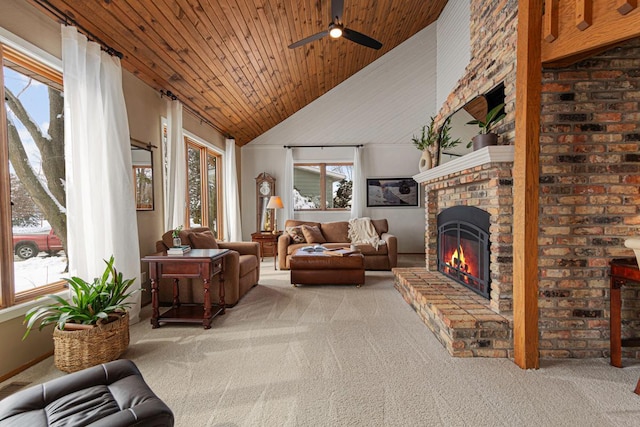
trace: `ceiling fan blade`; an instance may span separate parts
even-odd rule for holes
[[[331,18],[332,22],[338,23],[342,23],[342,18],[344,6],[344,1],[342,0],[332,0],[331,5],[331,10],[332,14]]]
[[[356,31],[347,28],[343,28],[343,37],[351,41],[373,49],[377,50],[382,47],[382,43],[370,37]]]
[[[305,38],[298,41],[288,46],[291,49],[293,49],[308,43],[319,39],[328,35],[330,31],[326,30],[321,32]]]

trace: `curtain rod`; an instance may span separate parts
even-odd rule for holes
[[[188,105],[181,101],[184,109],[188,112],[193,115],[202,122],[203,122],[222,134],[225,138],[230,139],[235,139],[235,138],[202,116],[199,112]],[[177,96],[170,91],[166,91],[160,88],[160,92],[162,96],[166,96],[172,100],[179,100]]]
[[[355,148],[360,148],[364,146],[364,144],[358,144],[356,145],[286,145],[282,146],[286,149],[291,148],[350,148],[348,147]]]
[[[53,5],[47,0],[33,0],[37,3],[44,9],[61,20],[67,25],[70,23],[82,31],[81,32],[91,40],[100,44],[103,50],[110,55],[115,56],[121,59],[123,58],[123,54],[111,47],[99,38],[82,26],[75,20]]]

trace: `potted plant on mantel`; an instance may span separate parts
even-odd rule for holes
[[[24,340],[38,321],[40,330],[51,323],[56,325],[53,332],[54,344],[54,362],[57,368],[66,372],[72,372],[117,359],[125,351],[129,344],[129,316],[126,310],[131,305],[125,300],[142,289],[129,290],[136,279],[124,279],[114,266],[114,256],[109,261],[105,261],[106,267],[101,277],[95,278],[91,284],[78,277],[65,278],[71,290],[71,302],[58,295],[47,295],[54,302],[34,307],[27,312],[24,321],[27,325]]]
[[[416,148],[422,152],[419,162],[419,170],[422,172],[431,168],[433,164],[431,149],[434,147],[437,141],[437,133],[435,130],[435,117],[430,117],[430,124],[422,126],[421,130],[421,134],[419,137],[413,136],[412,141]]]
[[[487,113],[484,121],[480,120],[473,120],[466,123],[469,125],[477,125],[480,129],[479,134],[475,136],[467,146],[469,148],[472,144],[474,151],[484,147],[497,144],[498,135],[492,132],[491,131],[492,127],[506,116],[502,111],[505,105],[504,103],[503,103],[496,106]]]

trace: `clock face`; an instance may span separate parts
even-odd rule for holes
[[[271,187],[269,183],[267,182],[262,182],[260,185],[259,190],[262,195],[266,196],[270,194],[271,192]]]

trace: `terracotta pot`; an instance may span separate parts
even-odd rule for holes
[[[426,149],[422,151],[422,154],[419,163],[419,170],[422,172],[427,170],[431,168],[432,166],[432,158],[430,152]]]
[[[474,151],[478,150],[485,147],[490,146],[497,145],[498,135],[494,133],[490,133],[486,134],[479,134],[472,138],[473,143],[473,147]]]

